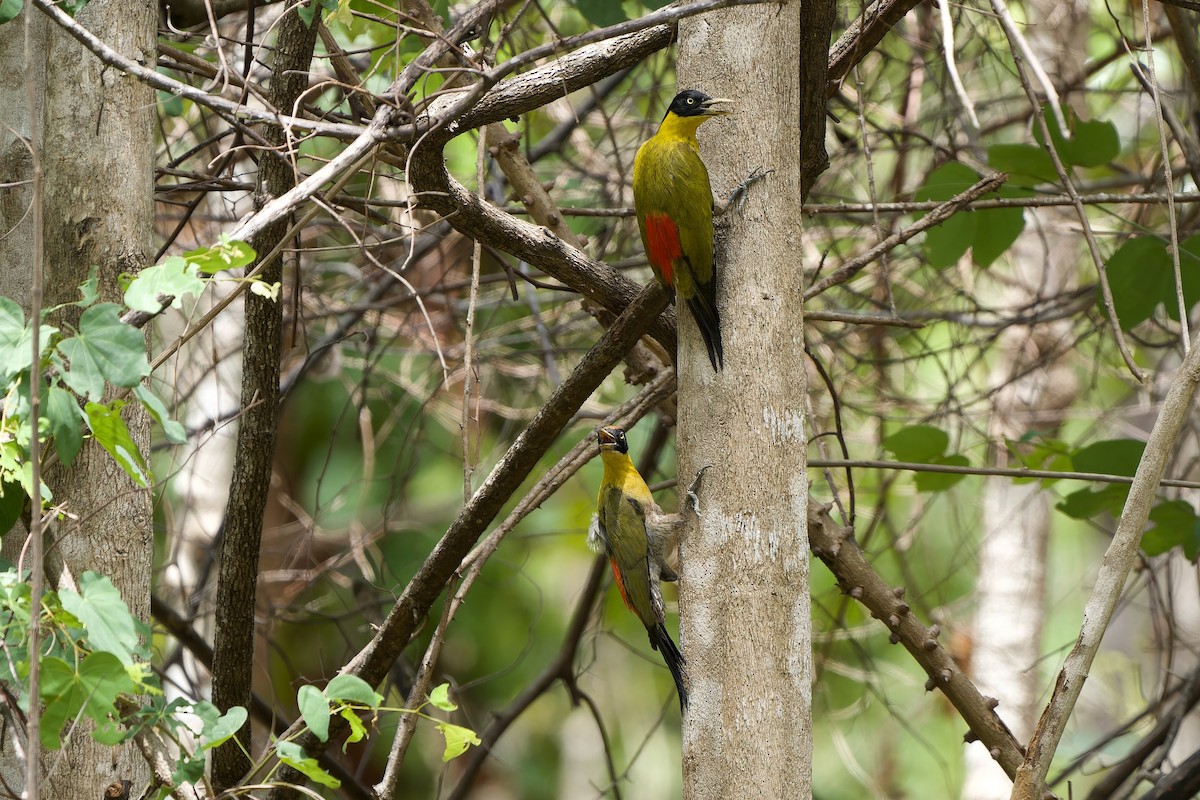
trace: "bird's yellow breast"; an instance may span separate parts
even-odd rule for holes
[[[604,468],[604,474],[601,489],[602,496],[606,489],[614,487],[619,489],[625,494],[643,504],[653,500],[649,488],[634,466],[628,455],[612,451],[602,451],[601,458]]]

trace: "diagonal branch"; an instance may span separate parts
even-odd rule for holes
[[[657,282],[647,287],[604,334],[545,403],[464,507],[409,583],[369,643],[341,670],[342,674],[354,674],[373,686],[380,684],[468,552],[541,459],[585,401],[615,367],[670,301]],[[297,724],[284,736],[314,751],[324,745],[312,734]],[[304,778],[288,767],[277,776],[281,783],[297,783]],[[281,786],[269,793],[272,800],[294,797],[294,790]],[[331,739],[344,730],[344,722],[335,717],[331,721]]]
[[[998,701],[983,696],[938,641],[939,627],[927,628],[916,619],[903,599],[903,588],[890,588],[867,561],[851,530],[839,527],[829,516],[828,507],[809,500],[809,538],[812,551],[834,574],[842,591],[868,608],[874,617],[884,622],[891,632],[890,641],[903,645],[929,676],[926,686],[927,690],[940,689],[971,728],[967,740],[979,739],[1009,776],[1015,775],[1023,759],[1022,748],[995,710]]]

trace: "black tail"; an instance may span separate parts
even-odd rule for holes
[[[719,315],[715,304],[702,296],[698,295],[688,299],[687,303],[694,319],[704,339],[710,361],[715,372],[719,372],[723,367],[723,348],[721,336]]]
[[[681,713],[688,703],[688,695],[684,675],[684,668],[685,660],[674,642],[670,637],[663,624],[659,623],[653,629],[648,629],[649,639],[652,647],[660,652],[674,679],[679,697]]]

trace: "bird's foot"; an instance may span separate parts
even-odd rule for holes
[[[755,184],[764,179],[775,170],[765,170],[759,167],[752,172],[732,191],[720,210],[721,215],[731,210],[736,211],[739,215],[743,213],[749,190]]]
[[[710,464],[699,469],[692,483],[686,491],[686,495],[690,504],[698,517],[702,516],[700,508],[699,499],[697,494],[703,474],[713,466]]]

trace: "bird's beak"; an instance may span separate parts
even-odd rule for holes
[[[713,108],[719,104],[733,104],[734,100],[723,98],[709,98],[702,103],[702,111],[705,116],[719,116],[733,114],[733,108]]]
[[[606,444],[613,444],[616,442],[616,438],[612,432],[605,428],[601,428],[597,434],[598,443],[601,448]]]

